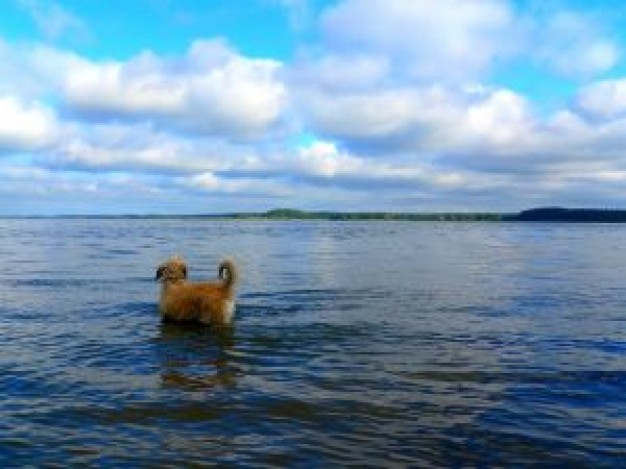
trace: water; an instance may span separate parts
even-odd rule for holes
[[[623,467],[626,451],[626,225],[507,224],[370,222],[233,222],[186,220],[78,220],[0,220],[0,466],[61,467],[472,467]],[[156,265],[174,252],[186,255],[192,279],[214,277],[219,259],[228,254],[239,262],[244,275],[234,331],[217,333],[205,328],[160,325],[156,311],[157,287],[153,280]]]

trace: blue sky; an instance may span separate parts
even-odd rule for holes
[[[203,213],[264,210],[277,207],[312,209],[421,211],[472,210],[512,211],[539,205],[623,207],[626,184],[626,27],[626,8],[621,1],[457,0],[148,0],[95,2],[86,0],[6,0],[0,21],[0,215],[54,214]]]
[[[241,53],[252,56],[282,58],[290,55],[295,45],[289,10],[281,6],[281,2],[268,1],[254,2],[234,2],[210,0],[188,0],[172,1],[152,0],[91,2],[84,0],[69,0],[62,2],[48,2],[39,0],[9,1],[8,9],[4,11],[2,20],[5,39],[50,42],[59,47],[75,51],[92,59],[127,59],[143,50],[148,49],[160,54],[182,54],[192,41],[202,38],[224,37],[239,48]]]

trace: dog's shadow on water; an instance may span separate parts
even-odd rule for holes
[[[194,391],[204,391],[219,388],[231,388],[236,386],[237,379],[241,374],[241,370],[232,363],[232,354],[235,348],[235,332],[232,327],[216,328],[205,326],[168,323],[161,323],[159,328],[156,344],[157,356],[161,370],[161,383],[164,388]]]

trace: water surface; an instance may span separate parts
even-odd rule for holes
[[[285,222],[122,219],[77,219],[69,220],[0,220],[0,466],[46,467],[99,466],[116,467],[446,467],[623,467],[626,447],[626,226],[504,223],[318,222]],[[235,329],[219,333],[206,328],[160,325],[156,309],[158,286],[153,280],[156,265],[174,252],[187,257],[192,279],[214,277],[219,259],[229,254],[240,264],[243,274]]]

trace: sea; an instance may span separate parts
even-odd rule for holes
[[[0,467],[225,468],[482,468],[486,467],[617,468],[626,467],[626,225],[501,222],[282,221],[161,218],[0,219]],[[157,306],[160,285],[154,280],[157,264],[175,253],[187,259],[191,280],[215,279],[220,259],[232,257],[241,270],[235,323],[228,329],[160,323]]]

